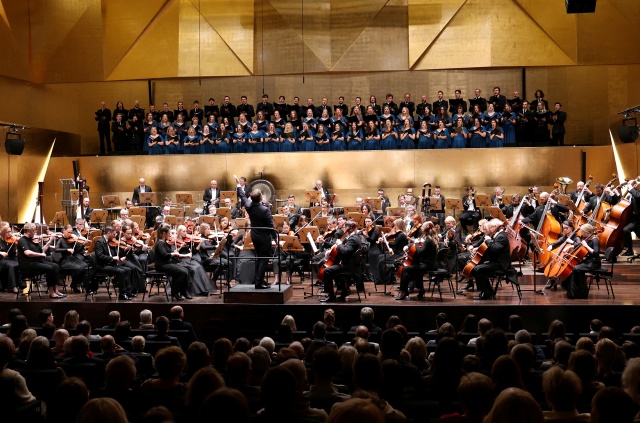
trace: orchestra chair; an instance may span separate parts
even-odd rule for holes
[[[353,259],[353,267],[348,272],[338,275],[337,280],[339,280],[348,292],[351,285],[355,287],[358,300],[361,303],[360,291],[364,294],[366,300],[366,293],[364,285],[364,261],[363,257],[368,248],[367,246],[361,246],[355,253]]]
[[[438,269],[428,271],[424,274],[428,279],[428,286],[426,290],[431,292],[431,297],[433,297],[436,286],[438,288],[440,300],[443,301],[441,287],[441,283],[444,281],[448,281],[449,286],[455,300],[456,294],[452,280],[452,273],[448,270],[449,268],[448,260],[449,248],[442,248],[437,251],[436,260],[438,264]]]
[[[85,290],[85,301],[91,296],[92,301],[94,297],[98,292],[100,283],[104,283],[106,290],[110,300],[112,299],[112,294],[110,286],[113,286],[114,294],[117,294],[115,284],[113,283],[115,276],[111,276],[106,273],[97,270],[93,276],[92,281],[98,279],[98,291]]]
[[[168,290],[168,286],[171,286],[171,277],[166,275],[164,272],[161,272],[154,269],[148,269],[144,275],[146,288],[142,300],[144,302],[146,296],[153,297],[151,296],[160,295],[160,288],[163,287],[164,291],[167,301],[170,301],[169,296]],[[152,291],[155,284],[157,289],[157,293],[153,295]]]
[[[611,295],[615,300],[615,295],[613,289],[612,283],[614,264],[616,262],[616,258],[614,254],[614,247],[608,247],[605,251],[604,257],[604,261],[610,263],[610,268],[604,267],[597,269],[591,270],[586,273],[586,276],[589,280],[588,291],[590,291],[592,283],[595,279],[598,290],[600,288],[599,283],[601,279],[604,281],[605,286],[607,290],[607,296]]]
[[[521,289],[519,283],[514,283],[507,279],[507,275],[511,273],[517,273],[515,269],[512,267],[506,271],[500,270],[496,270],[489,278],[491,286],[493,290],[493,299],[495,299],[499,288],[502,284],[503,280],[506,283],[511,283],[512,287],[512,290],[515,289],[517,293],[520,302],[522,299],[522,294]]]
[[[22,270],[20,270],[20,278],[19,276],[20,285],[16,294],[16,299],[17,301],[22,293],[30,299],[31,295],[34,291],[38,293],[38,298],[41,299],[41,294],[40,285],[44,280],[47,274],[43,273],[37,273],[33,274],[30,272],[25,273],[24,275]],[[28,291],[24,292],[25,288]]]

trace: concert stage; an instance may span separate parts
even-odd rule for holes
[[[428,292],[422,300],[415,299],[416,292],[410,295],[410,300],[394,301],[397,285],[387,287],[386,295],[383,286],[365,282],[366,297],[361,293],[361,304],[354,291],[344,303],[323,304],[319,300],[322,296],[306,297],[311,291],[308,277],[303,283],[295,276],[291,286],[281,285],[290,297],[285,304],[271,304],[248,302],[230,303],[234,290],[245,290],[250,297],[253,285],[237,286],[224,299],[218,294],[181,302],[185,310],[185,319],[192,322],[202,341],[209,342],[222,336],[232,339],[243,335],[251,339],[267,335],[273,336],[282,318],[287,314],[294,315],[299,330],[307,330],[309,335],[313,324],[323,318],[323,311],[330,307],[336,311],[337,325],[346,330],[358,323],[360,307],[367,306],[374,308],[376,325],[383,327],[389,316],[398,314],[409,331],[422,333],[435,328],[435,316],[441,312],[447,313],[457,330],[466,314],[470,313],[489,318],[496,325],[506,329],[509,314],[522,315],[528,330],[538,333],[546,332],[549,323],[554,319],[562,319],[570,333],[588,332],[590,319],[598,318],[616,329],[617,333],[629,332],[632,326],[640,324],[640,265],[623,260],[615,264],[613,283],[615,298],[608,294],[603,282],[592,286],[588,300],[568,300],[561,289],[545,291],[543,296],[534,292],[534,279],[531,266],[524,266],[521,278],[522,298],[521,302],[509,283],[501,286],[494,301],[477,301],[472,299],[473,294],[457,295],[455,299],[447,286],[442,285],[443,298],[440,302],[437,289],[432,298]],[[153,317],[168,315],[170,308],[177,303],[167,301],[164,294],[143,300],[141,295],[132,301],[110,301],[102,287],[94,300],[84,301],[84,294],[68,294],[67,298],[56,300],[34,295],[29,299],[23,296],[16,302],[14,294],[0,294],[0,316],[5,319],[9,308],[19,307],[32,325],[36,325],[38,312],[44,308],[52,308],[57,326],[61,324],[66,310],[75,309],[81,318],[90,320],[94,328],[105,325],[108,311],[119,310],[123,320],[129,320],[134,328],[138,326],[140,310],[147,308],[153,312]],[[544,276],[537,274],[535,289],[541,289],[545,284]],[[278,290],[275,285],[269,291]]]

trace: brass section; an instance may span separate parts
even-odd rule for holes
[[[295,194],[301,204],[304,190],[312,188],[316,179],[321,179],[331,192],[337,193],[336,203],[343,206],[353,204],[357,196],[374,196],[378,187],[382,187],[395,205],[397,196],[412,186],[416,191],[426,182],[441,186],[445,196],[459,196],[464,194],[464,187],[471,185],[480,193],[492,193],[495,186],[500,185],[510,194],[515,192],[524,193],[528,187],[536,184],[548,191],[560,175],[577,181],[581,180],[581,149],[569,147],[555,148],[540,148],[479,149],[471,151],[436,150],[428,151],[367,151],[356,153],[304,153],[236,155],[181,156],[53,158],[45,179],[45,214],[50,217],[59,208],[62,191],[58,179],[72,176],[72,161],[76,159],[91,188],[91,206],[98,207],[101,195],[118,194],[123,200],[131,196],[139,178],[144,176],[147,183],[162,197],[168,195],[175,200],[175,192],[191,192],[197,200],[212,179],[216,178],[221,189],[234,189],[233,175],[246,176],[248,180],[265,179],[274,184],[277,198],[285,198],[289,194]],[[584,147],[587,155],[587,172],[595,177],[596,181],[608,181],[616,170],[611,146]],[[625,172],[636,175],[638,167],[634,153],[636,145],[619,145],[620,153],[625,159]]]
[[[489,2],[478,0],[467,0],[455,16],[443,30],[436,41],[412,69],[435,69],[506,66],[546,66],[570,65],[575,63],[539,26],[535,21],[511,0],[498,0]]]

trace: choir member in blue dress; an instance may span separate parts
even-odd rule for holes
[[[435,117],[435,118],[438,123],[438,128],[440,123],[438,122],[443,121],[447,129],[451,128],[453,125],[453,121],[452,123],[451,118],[448,114],[448,112],[444,107],[440,107],[440,109]]]
[[[143,124],[144,138],[143,151],[147,151],[149,150],[148,145],[148,139],[152,128],[157,128],[157,123],[153,118],[153,114],[149,113]]]
[[[497,119],[491,120],[491,125],[489,129],[488,128],[489,134],[489,141],[488,146],[494,148],[499,148],[503,147],[504,136],[504,132],[497,122]]]
[[[215,138],[216,133],[211,133],[208,125],[204,125],[203,132],[200,140],[199,153],[202,154],[210,154],[214,152]]]
[[[158,131],[162,136],[166,135],[168,128],[172,126],[172,125],[168,118],[168,115],[164,114],[163,114],[160,121],[157,125]]]
[[[362,112],[362,110],[358,107],[354,106],[353,110],[352,115],[355,119],[355,123],[362,132],[365,128],[366,124],[363,117]]]
[[[326,133],[324,125],[318,125],[318,128],[315,137],[316,146],[315,151],[330,151],[330,136]]]
[[[243,128],[243,133],[245,134],[251,131],[251,123],[247,118],[247,117],[245,113],[241,113],[239,117],[238,123],[236,125],[236,130],[238,125],[241,125]]]
[[[363,150],[363,137],[361,129],[358,126],[356,122],[352,122],[351,127],[346,137],[347,148],[349,151],[356,150]]]
[[[297,139],[297,134],[295,129],[291,123],[286,123],[281,139],[280,148],[280,152],[289,152],[296,151]]]
[[[232,139],[233,141],[233,127],[229,124],[229,120],[225,117],[221,123],[219,129],[219,136],[216,140],[215,153],[220,154],[224,154],[231,153],[233,150]]]
[[[333,131],[331,134],[331,151],[346,151],[346,146],[344,133],[341,124],[336,122],[333,127]]]
[[[378,115],[377,115],[373,106],[369,105],[370,106],[367,106],[364,118],[365,122],[370,122],[368,121],[373,120],[375,123],[376,128],[380,129],[380,119]]]
[[[247,152],[246,139],[246,134],[244,130],[244,126],[238,122],[236,129],[232,136],[233,144],[233,153],[243,153]]]
[[[180,137],[176,133],[175,129],[171,126],[167,129],[167,133],[165,139],[165,154],[177,154],[180,150]]]
[[[317,132],[317,122],[315,118],[313,113],[313,109],[309,108],[306,112],[306,116],[302,121],[303,123],[307,123],[309,127],[309,129],[314,130],[312,131]]]
[[[470,118],[470,122],[474,122],[475,118],[480,119],[481,125],[484,117],[481,108],[479,104],[477,104],[473,105],[473,106]]]
[[[270,122],[268,126],[265,135],[263,152],[276,152],[280,151],[280,145],[281,139],[280,134],[277,130],[274,122]],[[278,113],[277,109],[274,113]]]
[[[445,125],[444,121],[440,120],[438,124],[438,129],[434,133],[436,145],[435,146],[436,149],[446,149],[450,147],[450,143],[449,132]]]
[[[158,134],[157,128],[154,126],[150,128],[150,133],[147,140],[149,155],[157,155],[164,154],[164,140],[160,134]]]
[[[316,146],[315,143],[315,134],[305,121],[302,125],[302,130],[299,137],[299,146],[298,151],[315,151]],[[291,124],[291,122],[288,123]]]
[[[335,116],[331,117],[331,123],[333,127],[337,122],[341,127],[343,134],[347,132],[347,121],[345,117],[343,116],[341,108],[337,108],[339,109],[334,110],[334,115]]]
[[[178,114],[176,121],[173,126],[176,132],[176,135],[178,135],[180,142],[180,146],[179,150],[182,151],[183,149],[182,147],[184,139],[185,138],[187,133],[187,128],[188,130],[186,123],[184,122],[184,118],[182,114]]]
[[[384,120],[384,125],[380,135],[381,135],[380,148],[382,150],[393,150],[399,148],[399,142],[398,135],[393,126],[391,119]]]
[[[325,127],[325,132],[328,133],[332,132],[331,127],[331,120],[329,115],[327,109],[324,109],[320,117],[317,121],[318,126],[320,126],[321,125]]]
[[[504,137],[503,146],[515,146],[516,140],[515,126],[516,120],[516,114],[512,112],[512,107],[508,102],[505,106],[501,121],[501,126],[504,132]]]
[[[183,142],[183,154],[199,154],[200,136],[196,132],[195,128],[192,126],[190,126],[187,132],[187,136],[185,138]]]
[[[471,135],[470,144],[470,148],[482,148],[486,147],[486,136],[487,134],[483,126],[482,126],[480,118],[474,118],[472,126],[469,130]]]
[[[412,117],[408,107],[404,106],[403,105],[401,112],[397,117],[398,125],[402,125],[405,120],[408,118],[412,127],[414,126],[414,121],[413,117]]]
[[[214,114],[210,114],[207,119],[206,126],[208,126],[211,134],[218,133],[218,130],[219,126],[217,122]]]
[[[203,129],[199,119],[197,116],[193,116],[189,128],[193,128],[197,136],[199,137],[202,135]],[[192,152],[193,155],[196,152]]]
[[[467,139],[471,137],[467,129],[464,125],[463,117],[458,117],[456,121],[455,126],[451,131],[451,148],[466,148],[467,144]]]
[[[452,118],[455,123],[459,117],[463,119],[463,125],[468,126],[470,122],[469,121],[468,115],[464,112],[463,107],[462,105],[458,105],[457,110],[457,111],[453,116]]]
[[[261,111],[259,111],[256,116],[256,118],[254,122],[258,124],[258,129],[262,131],[266,131],[269,121],[264,119],[264,113]]]
[[[285,119],[283,119],[281,114],[279,110],[276,109],[274,112],[274,117],[271,123],[273,123],[278,134],[280,134],[284,131],[284,127],[286,123]]]
[[[404,149],[404,150],[416,148],[416,134],[409,117],[404,120],[404,123],[399,130],[400,149]],[[403,109],[408,110],[405,106]]]
[[[395,128],[397,124],[395,116],[392,114],[391,109],[388,105],[384,105],[383,112],[381,116],[380,114],[380,121],[386,124],[386,120],[390,120],[393,128],[394,127]]]
[[[485,127],[487,127],[490,125],[490,121],[500,119],[500,114],[494,110],[494,108],[493,103],[488,103],[487,109],[488,110],[484,113],[482,122]]]
[[[289,122],[291,122],[293,127],[298,131],[302,131],[302,122],[296,110],[292,109],[289,113]]]
[[[365,129],[365,137],[364,150],[380,150],[380,135],[378,130],[374,121],[369,121],[367,126]]]
[[[264,152],[263,145],[265,135],[264,131],[260,130],[258,126],[258,122],[254,121],[251,127],[251,131],[247,135],[247,153]]]
[[[422,120],[420,123],[420,128],[417,133],[418,144],[417,149],[433,149],[434,147],[433,133],[432,133],[426,120]]]

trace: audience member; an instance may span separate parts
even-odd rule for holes
[[[530,393],[518,388],[507,388],[498,395],[494,403],[492,408],[484,419],[484,423],[543,423],[544,419],[542,411],[540,407]]]
[[[363,307],[360,312],[360,317],[361,321],[360,325],[366,326],[370,333],[377,335],[381,335],[382,329],[373,323],[374,317],[374,310],[370,307]],[[358,325],[351,327],[350,332],[355,332]]]
[[[170,311],[170,315],[171,319],[169,323],[169,330],[179,330],[188,332],[188,336],[184,338],[188,341],[184,347],[184,348],[188,348],[191,343],[197,341],[198,339],[194,329],[191,323],[184,321],[184,309],[180,306],[173,306]]]
[[[594,396],[592,404],[590,423],[632,423],[638,411],[638,406],[622,389],[615,387],[607,387],[602,389]]]
[[[231,388],[221,387],[208,396],[204,401],[200,409],[200,412],[195,423],[210,423],[212,420],[212,416],[215,416],[215,421],[221,423],[249,423],[251,412],[246,398],[240,391]]]
[[[149,309],[144,309],[139,313],[140,318],[139,329],[144,330],[151,330],[155,329],[155,328],[152,322],[152,313]]]
[[[568,420],[575,421],[589,421],[589,413],[581,414],[577,410],[576,406],[581,393],[581,385],[580,380],[576,374],[570,370],[565,370],[559,366],[554,366],[543,374],[543,388],[545,395],[547,404],[551,407],[551,411],[543,411],[545,421],[553,421],[564,422]]]

